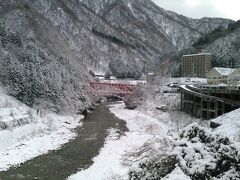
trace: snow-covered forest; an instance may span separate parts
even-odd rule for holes
[[[240,179],[240,133],[239,109],[210,120],[205,120],[192,117],[180,110],[181,99],[176,84],[206,83],[206,79],[197,78],[193,79],[179,77],[179,62],[183,54],[196,53],[200,50],[213,53],[213,65],[224,67],[239,67],[240,33],[239,22],[224,18],[210,18],[206,17],[198,19],[187,17],[159,7],[150,0],[12,0],[6,1],[0,0],[0,179],[62,179],[79,180],[131,179],[152,180],[156,179],[171,180],[202,180],[211,179],[234,180]],[[212,130],[209,123],[214,123],[219,126]],[[99,89],[91,87],[93,83],[99,83]],[[104,88],[107,83],[108,89]]]

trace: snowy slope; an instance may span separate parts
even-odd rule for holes
[[[230,33],[217,39],[213,42],[209,44],[207,44],[202,48],[207,52],[209,52],[213,54],[214,58],[214,64],[215,66],[228,67],[232,68],[239,67],[240,63],[239,59],[240,55],[240,28],[239,28],[233,32]]]
[[[174,162],[181,170],[178,168],[173,171],[172,167],[170,168],[172,172],[164,178],[180,179],[183,174],[183,178],[196,180],[203,179],[239,179],[240,177],[239,165],[240,159],[240,144],[239,131],[240,133],[239,109],[221,116],[213,121],[222,124],[222,125],[215,129],[210,129],[208,125],[209,121],[202,121],[199,119],[195,119],[179,112],[179,96],[176,94],[160,93],[165,89],[162,85],[169,84],[169,80],[163,78],[159,79],[158,86],[157,85],[150,87],[144,89],[145,94],[143,98],[142,103],[137,109],[137,110],[147,114],[169,126],[168,130],[170,130],[169,134],[164,135],[168,142],[168,146],[173,147],[162,151],[158,151],[157,155],[153,153],[146,161],[139,164],[139,168],[132,171],[132,179],[158,178],[162,177],[160,169],[165,166],[171,166],[168,164],[164,164],[161,162],[164,158],[168,160],[172,159],[172,155],[176,158]],[[156,107],[160,107],[164,105],[168,108],[166,111],[157,110]],[[165,152],[165,157],[161,154]],[[175,176],[179,173],[179,177]],[[184,174],[188,175],[189,177],[185,176]]]
[[[211,121],[218,123],[218,124],[222,124],[217,128],[213,130],[217,133],[223,134],[235,141],[240,143],[240,116],[239,118],[240,112],[240,108],[229,113],[223,115]]]
[[[79,122],[82,116],[60,116],[53,113],[37,112],[29,107],[18,101],[14,98],[7,95],[0,89],[0,171],[6,170],[13,165],[17,165],[23,162],[40,155],[46,153],[50,150],[60,148],[62,144],[66,143],[76,135],[73,129],[82,124]]]
[[[240,55],[240,20],[230,24],[229,25],[227,29],[222,28],[218,28],[211,32],[210,32],[202,37],[193,45],[196,49],[194,51],[196,52],[200,50],[211,53],[213,57],[213,59],[212,63],[214,67],[224,67],[235,68],[239,67],[240,63],[239,59]],[[190,48],[189,51],[191,51]]]
[[[185,175],[183,171],[178,167],[177,167],[172,171],[173,172],[161,179],[164,180],[191,180],[191,178],[189,176]]]

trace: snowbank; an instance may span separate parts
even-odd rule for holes
[[[73,130],[80,125],[80,120],[84,116],[60,116],[53,113],[49,113],[45,115],[41,114],[41,118],[36,111],[32,109],[13,98],[0,91],[0,171],[6,170],[12,166],[17,165],[30,159],[40,155],[46,153],[50,150],[53,150],[61,147],[62,144],[67,143],[70,139],[74,138],[76,134]]]
[[[163,178],[161,179],[164,180],[191,180],[191,178],[189,176],[185,175],[183,171],[178,167],[177,167],[172,171],[173,172],[169,174]]]
[[[104,146],[101,150],[98,156],[93,159],[94,161],[93,165],[89,168],[85,170],[79,172],[69,177],[69,180],[89,179],[94,180],[112,179],[117,178],[124,179],[128,179],[128,174],[129,168],[134,164],[127,164],[123,159],[125,155],[129,152],[137,150],[141,147],[147,142],[151,141],[154,137],[163,135],[167,133],[168,127],[155,119],[145,115],[137,111],[132,110],[128,110],[124,108],[124,103],[111,106],[110,110],[119,118],[126,121],[129,131],[123,136],[118,136],[117,130],[110,130]],[[134,162],[135,160],[138,165],[139,160],[134,158]]]
[[[218,128],[214,129],[214,132],[226,135],[228,137],[233,140],[240,142],[240,117],[239,119],[240,112],[240,108],[229,113],[223,115],[213,120],[210,120],[221,125]]]
[[[176,138],[174,144],[174,149],[173,153],[178,154],[179,164],[182,169],[195,180],[202,179],[206,179],[221,178],[227,174],[232,177],[233,180],[240,176],[239,169],[240,156],[239,153],[239,148],[234,141],[229,140],[229,138],[223,134],[218,134],[211,131],[210,129],[199,126],[197,123],[193,123],[185,128],[179,132],[179,138]]]
[[[144,90],[144,92],[143,99],[141,104],[137,109],[137,110],[154,118],[167,125],[168,125],[169,128],[173,130],[177,130],[187,126],[187,125],[192,123],[195,122],[201,123],[201,120],[199,119],[194,118],[187,114],[181,111],[180,110],[180,93],[163,93],[163,89],[164,90],[166,86],[146,86]],[[166,110],[162,110],[158,107],[166,107]]]

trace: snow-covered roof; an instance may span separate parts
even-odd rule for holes
[[[214,67],[215,70],[219,73],[224,76],[230,75],[234,70],[235,69],[228,68]]]
[[[193,54],[183,55],[183,57],[193,56],[204,55],[212,55],[209,53],[200,53],[196,54]]]

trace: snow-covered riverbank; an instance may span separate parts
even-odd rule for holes
[[[189,179],[194,168],[203,167],[209,163],[205,159],[212,155],[215,150],[208,147],[205,142],[199,141],[189,141],[188,136],[194,128],[199,130],[199,133],[203,132],[213,138],[222,136],[215,135],[211,129],[201,127],[196,122],[183,129],[179,129],[179,132],[172,134],[172,127],[166,125],[162,118],[155,119],[152,112],[149,117],[145,111],[141,112],[140,109],[134,110],[130,110],[126,109],[124,103],[110,105],[110,111],[117,117],[125,121],[129,131],[126,132],[122,135],[118,129],[108,129],[108,136],[105,141],[104,145],[97,156],[93,158],[94,163],[87,169],[79,172],[69,177],[70,180],[82,180],[89,179],[93,180],[120,179],[128,179],[129,171],[134,172],[141,172],[141,168],[139,168],[139,163],[148,161],[152,158],[158,159],[162,154],[169,155],[174,154],[181,158],[183,150],[188,153],[187,159],[180,158],[179,165],[175,167],[169,172],[170,174],[162,176],[167,180]],[[27,160],[40,155],[46,153],[50,150],[60,148],[62,144],[67,142],[76,135],[72,129],[80,125],[79,120],[82,116],[59,116],[55,114],[47,114],[41,117],[33,110],[10,97],[5,95],[1,95],[0,112],[0,122],[6,125],[0,131],[0,166],[1,170],[5,170],[13,165],[16,165]],[[227,114],[215,119],[223,125],[216,129],[215,131],[222,135],[225,129],[227,133],[232,125],[239,126],[238,119],[239,110]],[[194,156],[193,149],[201,147],[201,152],[205,156]],[[196,164],[193,168],[183,166],[190,161]],[[234,136],[237,135],[238,128],[234,128],[236,129]],[[183,143],[187,144],[187,147],[181,147]],[[236,176],[233,172],[230,176],[235,177]],[[221,160],[220,156],[216,161],[217,162]],[[25,119],[18,121],[13,121],[17,119]],[[19,124],[15,122],[23,122],[23,124]],[[230,144],[222,144],[227,147]],[[231,126],[224,127],[229,124],[229,122]],[[235,147],[239,144],[234,143]],[[220,174],[222,177],[226,174]],[[208,151],[204,152],[207,147]],[[199,168],[196,172],[200,172]],[[229,170],[228,174],[232,173]],[[235,124],[230,123],[235,122]],[[237,138],[232,139],[237,140]]]
[[[128,177],[127,175],[130,167],[133,164],[129,164],[125,161],[123,159],[128,153],[140,148],[147,142],[152,141],[157,136],[161,136],[166,134],[169,128],[155,119],[145,115],[138,111],[125,109],[123,103],[119,104],[115,104],[110,107],[110,111],[116,115],[120,119],[126,121],[129,131],[125,133],[125,135],[119,137],[118,132],[114,129],[109,130],[109,135],[106,141],[104,146],[101,150],[99,155],[94,158],[94,164],[89,168],[76,174],[68,178],[71,180],[80,180],[89,179],[94,180],[113,179],[116,177],[121,177],[121,179],[127,179]],[[133,160],[138,162],[138,159]]]
[[[214,148],[208,148],[208,144],[201,141],[201,139],[195,138],[196,142],[188,142],[188,135],[191,134],[194,128],[199,130],[196,135],[198,138],[198,133],[206,133],[208,136],[216,139],[215,142],[219,138],[224,138],[224,131],[222,131],[220,126],[216,131],[220,130],[218,135],[212,130],[206,127],[201,127],[198,122],[193,123],[188,126],[181,129],[177,132],[173,134],[167,130],[171,130],[172,128],[163,123],[158,119],[156,119],[143,113],[138,110],[129,110],[125,108],[123,103],[110,106],[110,111],[117,117],[125,121],[129,130],[121,137],[116,129],[110,129],[108,137],[98,156],[93,159],[94,163],[87,169],[79,172],[69,177],[68,180],[83,180],[87,179],[96,180],[129,179],[129,171],[134,172],[141,172],[141,168],[139,168],[139,163],[146,162],[153,158],[157,159],[163,155],[169,156],[173,155],[177,155],[177,159],[176,168],[169,172],[170,174],[163,176],[165,180],[172,180],[189,179],[193,172],[192,169],[196,169],[195,174],[207,171],[206,169],[201,167],[209,166],[209,162],[203,158],[210,157],[215,152]],[[225,176],[237,177],[238,173],[231,172],[231,169],[225,171],[219,172],[219,177],[227,177]],[[230,146],[234,146],[236,151],[238,148],[238,143],[229,142],[231,143],[225,145],[223,141],[221,145],[226,147]],[[196,147],[201,147],[202,157],[195,154],[192,149],[198,148]],[[226,117],[236,114],[237,113],[233,112],[215,119],[226,119]],[[189,161],[195,165],[191,168],[183,165]],[[187,155],[185,160],[182,156],[183,149],[185,150]],[[221,161],[221,156],[216,155],[216,162]],[[189,146],[180,147],[183,142]],[[226,127],[224,122],[223,122],[222,128]],[[234,169],[235,165],[233,164],[232,168]],[[183,138],[182,134],[186,135]]]
[[[12,166],[17,165],[28,160],[38,156],[46,153],[50,150],[54,150],[60,148],[63,144],[67,143],[70,139],[74,138],[76,134],[74,130],[76,127],[81,125],[80,121],[84,116],[60,116],[56,114],[52,113],[43,114],[39,115],[39,113],[23,104],[12,97],[8,96],[2,91],[0,91],[0,159],[0,171],[6,170]]]

